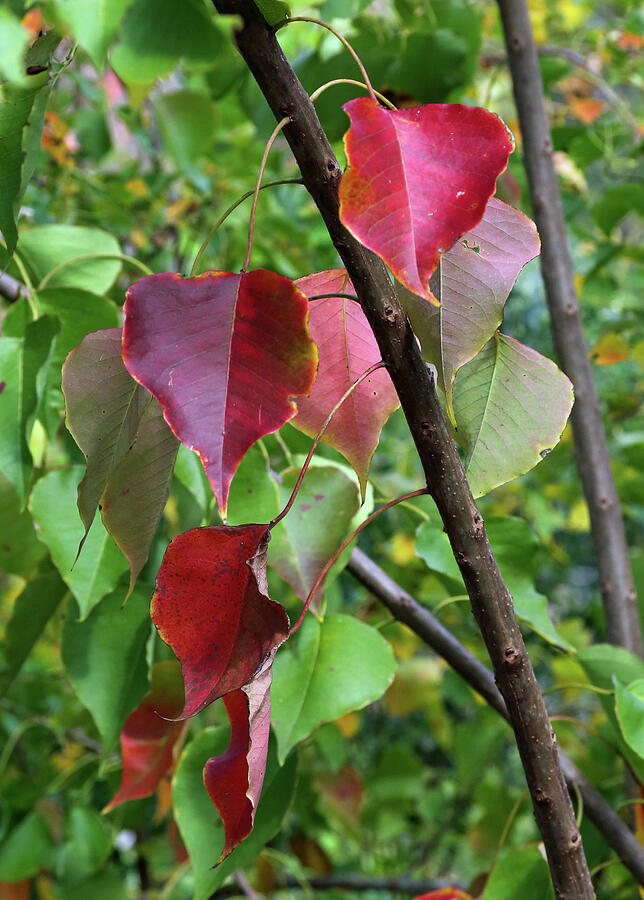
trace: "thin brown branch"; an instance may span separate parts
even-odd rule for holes
[[[464,890],[462,885],[442,880],[415,880],[404,877],[372,877],[350,874],[331,874],[322,876],[311,876],[301,879],[288,875],[281,876],[274,891],[278,892],[284,889],[306,891],[310,890],[319,891],[340,890],[357,893],[370,892],[384,892],[414,896],[448,887],[459,887]],[[225,900],[232,897],[243,896],[238,885],[230,884],[220,888],[212,894],[209,900]]]
[[[405,624],[442,658],[507,721],[508,715],[504,701],[495,684],[492,672],[484,665],[451,634],[432,613],[416,602],[414,598],[391,578],[364,551],[354,548],[347,568],[368,590],[382,602],[397,620]],[[585,812],[638,882],[644,886],[644,849],[617,813],[606,801],[601,794],[585,777],[566,753],[559,749],[560,764],[569,788],[576,786],[582,796]]]
[[[642,656],[642,642],[636,595],[630,565],[620,503],[612,473],[597,391],[594,381],[573,276],[573,267],[568,245],[561,198],[553,161],[552,144],[543,98],[543,89],[526,0],[498,0],[512,77],[514,94],[523,141],[524,164],[527,172],[534,215],[542,243],[541,268],[551,319],[551,325],[556,352],[562,368],[573,383],[576,398],[571,417],[578,468],[590,513],[609,641]]]
[[[559,765],[557,748],[544,703],[514,613],[512,599],[496,564],[481,517],[473,500],[462,465],[438,401],[435,385],[420,355],[418,344],[382,262],[352,237],[340,222],[338,196],[340,168],[307,94],[283,54],[277,40],[251,0],[213,0],[219,12],[239,15],[243,25],[234,32],[238,47],[278,121],[288,115],[292,121],[283,131],[299,166],[305,184],[323,218],[331,238],[344,263],[373,332],[397,392],[419,455],[429,490],[437,506],[466,585],[472,608],[494,666],[496,681],[504,697],[530,789],[536,820],[544,842],[557,897],[561,900],[588,900],[595,896],[568,792]]]

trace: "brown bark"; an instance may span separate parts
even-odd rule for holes
[[[552,143],[543,100],[543,89],[526,0],[497,0],[501,14],[523,144],[524,163],[528,177],[534,216],[542,243],[540,262],[551,319],[551,327],[556,351],[561,367],[571,380],[575,391],[575,401],[571,417],[578,469],[589,508],[609,641],[642,656],[642,641],[637,602],[630,565],[620,503],[612,473],[599,402],[588,353],[574,280],[559,188],[553,160]]]
[[[341,172],[311,102],[284,55],[274,35],[251,0],[213,0],[219,12],[240,15],[242,23],[235,36],[240,51],[278,121],[288,115],[292,121],[283,131],[299,166],[303,181],[320,211],[333,242],[346,267],[391,376],[419,454],[429,490],[439,510],[467,589],[473,610],[494,667],[496,681],[505,700],[532,797],[534,812],[546,849],[556,895],[561,900],[584,900],[595,896],[569,798],[559,764],[556,744],[542,697],[514,613],[512,600],[493,556],[482,519],[473,500],[456,447],[450,436],[433,382],[420,355],[417,343],[382,262],[354,239],[340,223],[337,191]]]

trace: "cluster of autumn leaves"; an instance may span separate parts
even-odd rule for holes
[[[232,478],[246,452],[257,440],[288,422],[314,436],[346,389],[381,356],[344,269],[311,274],[295,282],[265,269],[246,273],[210,272],[189,280],[168,272],[143,278],[127,291],[124,328],[90,334],[68,357],[63,376],[68,426],[87,458],[87,472],[79,488],[79,509],[87,530],[99,506],[103,521],[130,562],[132,585],[144,564],[166,500],[179,440],[199,455],[224,521]],[[498,337],[504,303],[521,266],[539,252],[536,231],[525,217],[491,197],[513,147],[512,137],[498,117],[480,108],[438,104],[394,112],[365,97],[345,104],[352,123],[346,138],[348,168],[340,184],[341,220],[357,239],[383,259],[395,277],[423,348],[439,366],[449,413],[453,413],[452,387],[457,370]],[[150,693],[127,721],[122,734],[123,784],[107,808],[152,793],[170,767],[182,722],[222,696],[232,725],[228,751],[205,762],[204,783],[226,826],[222,859],[251,831],[263,782],[269,734],[271,667],[277,650],[290,634],[286,610],[267,596],[266,554],[272,523],[199,527],[176,537],[166,550],[151,605],[151,619],[181,665],[160,662],[152,668]],[[399,402],[387,373],[380,368],[359,385],[336,414],[323,438],[351,462],[364,489],[382,426]],[[569,411],[570,390],[562,383],[561,415],[544,440],[553,445]],[[443,258],[442,306],[430,290],[429,279]],[[494,246],[497,235],[505,236],[505,246]],[[471,233],[481,224],[481,240]]]

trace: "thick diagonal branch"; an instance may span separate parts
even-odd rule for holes
[[[421,461],[429,490],[439,510],[493,664],[496,680],[506,704],[531,793],[536,820],[544,841],[557,897],[566,900],[584,900],[595,897],[566,785],[560,770],[556,744],[542,697],[514,613],[512,600],[493,556],[482,519],[474,503],[456,447],[451,439],[432,381],[420,355],[418,345],[383,264],[348,233],[339,220],[338,187],[341,171],[309,98],[252,0],[213,0],[219,12],[238,14],[243,24],[236,32],[237,45],[278,121],[288,115],[292,121],[283,131],[299,166],[304,183],[322,215],[331,238],[346,267],[396,389]]]
[[[636,654],[642,655],[642,641],[638,611],[620,503],[612,474],[597,392],[592,373],[573,276],[573,268],[567,241],[561,198],[554,166],[551,138],[543,100],[543,89],[526,0],[498,0],[504,31],[523,143],[524,161],[529,183],[534,216],[542,242],[541,267],[551,318],[551,325],[556,352],[561,366],[574,385],[575,401],[571,417],[578,468],[589,508],[609,640]]]
[[[492,672],[485,666],[444,627],[441,622],[389,576],[362,550],[354,548],[347,568],[369,591],[383,603],[397,620],[405,624],[442,658],[505,719],[509,720],[504,700],[496,686]],[[644,849],[620,817],[565,753],[559,750],[560,764],[569,787],[577,786],[581,794],[585,812],[639,883],[644,885]]]

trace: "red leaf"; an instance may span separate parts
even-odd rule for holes
[[[481,108],[452,104],[433,104],[393,111],[382,108],[372,98],[357,98],[343,106],[351,120],[351,127],[345,136],[348,167],[340,183],[340,216],[343,223],[358,240],[381,257],[399,281],[415,293],[436,302],[429,288],[429,279],[443,252],[481,220],[488,200],[494,192],[496,179],[505,168],[514,144],[508,129],[497,116]]]
[[[470,894],[468,894],[456,888],[445,888],[416,896],[413,900],[473,900]]]
[[[310,436],[316,435],[336,402],[359,376],[381,358],[380,351],[364,313],[357,302],[338,298],[314,300],[310,303],[309,330],[318,347],[319,365],[317,378],[309,396],[298,401],[298,412],[291,424]],[[378,444],[382,428],[392,411],[398,407],[399,401],[387,370],[383,369],[375,372],[359,385],[334,416],[322,440],[342,453],[356,471],[364,494],[371,459]],[[353,287],[344,269],[316,273],[297,280],[295,285],[309,297],[329,293],[353,293]]]
[[[123,349],[124,363],[132,376],[151,391],[163,405],[166,420],[182,443],[198,452],[224,518],[230,483],[242,456],[256,440],[280,427],[297,413],[292,398],[309,392],[315,378],[317,354],[306,328],[308,303],[290,280],[264,269],[248,273],[208,272],[192,280],[168,273],[145,277],[131,287],[126,298]]]
[[[207,760],[203,774],[205,787],[222,818],[225,830],[225,845],[218,862],[222,861],[252,830],[257,805],[261,792],[265,774],[270,726],[270,689],[275,648],[259,673],[247,684],[223,697],[231,725],[231,736],[229,746],[225,753]]]
[[[251,524],[236,526],[215,526],[193,529],[178,536],[169,545],[158,573],[151,608],[152,619],[164,641],[170,646],[181,663],[185,692],[185,706],[179,718],[184,719],[194,715],[216,699],[241,687],[260,669],[272,650],[287,638],[289,622],[284,608],[269,598],[266,577],[266,549],[270,535],[267,524]]]
[[[172,765],[174,745],[179,735],[182,726],[174,721],[167,721],[177,716],[183,705],[183,687],[179,667],[175,660],[156,662],[151,668],[150,691],[127,719],[120,735],[123,767],[121,784],[117,793],[103,811],[108,812],[124,802],[148,796],[155,792],[161,781]]]

